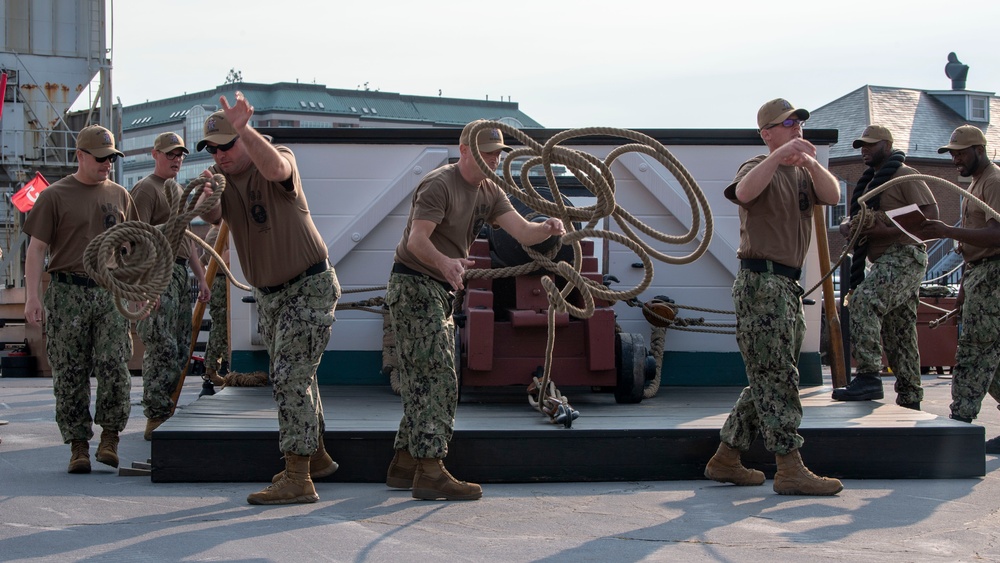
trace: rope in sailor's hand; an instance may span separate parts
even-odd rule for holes
[[[84,266],[88,275],[115,296],[116,307],[130,321],[140,320],[150,312],[171,282],[174,263],[181,245],[187,237],[207,246],[201,239],[186,229],[189,223],[197,216],[215,207],[225,188],[225,177],[218,174],[209,179],[202,177],[192,181],[183,192],[174,180],[168,179],[163,186],[172,217],[157,227],[141,221],[126,221],[115,225],[91,240],[84,252]],[[200,203],[191,194],[199,195],[206,185],[214,186],[213,192]],[[129,309],[128,302],[144,303],[137,312]],[[215,256],[222,264],[221,257]]]
[[[512,126],[496,121],[481,121],[472,126],[469,137],[471,153],[482,172],[508,194],[535,211],[562,220],[567,232],[560,240],[561,244],[573,247],[573,263],[552,261],[559,251],[559,244],[545,256],[525,246],[532,263],[509,268],[467,270],[464,277],[493,279],[523,274],[541,269],[558,274],[568,282],[561,292],[550,276],[543,276],[541,280],[550,304],[549,316],[556,312],[567,312],[578,319],[593,316],[596,298],[611,302],[631,300],[647,289],[653,278],[652,257],[669,264],[692,263],[707,251],[713,232],[713,219],[707,199],[689,172],[663,145],[651,137],[631,130],[597,127],[567,130],[552,137],[542,145]],[[616,160],[629,153],[643,153],[663,165],[679,183],[688,199],[691,211],[689,228],[684,234],[671,236],[657,231],[621,207],[615,200],[615,181],[611,168]],[[638,256],[643,266],[644,276],[635,287],[618,292],[581,274],[583,260],[581,240],[585,238],[599,238],[625,245]],[[505,135],[518,139],[523,146],[510,151],[503,162],[503,178],[487,165],[478,147],[478,132],[484,129],[500,129]],[[598,199],[594,205],[586,207],[569,207],[563,200],[553,170],[554,165],[563,165]],[[614,149],[602,160],[593,155],[566,147],[561,144],[572,139],[592,136],[618,137],[632,141]],[[661,243],[680,245],[694,241],[701,231],[702,219],[705,223],[704,234],[694,250],[683,256],[668,255],[654,248],[637,234],[636,230]],[[554,332],[550,326],[543,379],[536,385],[540,393],[536,403],[544,404],[550,381]],[[529,171],[538,166],[542,166],[553,201],[541,196],[532,184]],[[512,162],[525,158],[520,174],[521,188],[514,182],[511,170]],[[611,217],[624,234],[597,228],[601,221]],[[575,288],[582,300],[583,306],[574,305],[566,299]],[[586,222],[584,228],[576,230],[573,221]]]
[[[963,198],[982,209],[988,217],[1000,222],[1000,213],[961,187],[949,181],[939,177],[921,174],[913,174],[893,178],[869,192],[859,197],[858,202],[860,206],[859,213],[851,222],[852,230],[848,243],[836,262],[817,284],[804,293],[803,297],[807,296],[819,287],[825,279],[833,274],[845,258],[849,250],[854,247],[866,227],[872,225],[875,220],[874,214],[877,213],[867,207],[866,202],[876,195],[898,184],[917,180],[936,185],[957,193]],[[951,315],[946,315],[935,322],[934,326],[947,319]]]
[[[571,282],[560,293],[549,280],[546,289],[558,310],[584,319],[594,312],[588,304],[596,298],[612,301],[625,301],[638,295],[648,287],[653,277],[652,257],[669,264],[683,264],[693,262],[707,251],[713,232],[713,220],[708,200],[691,175],[667,148],[651,137],[631,130],[603,127],[594,127],[568,130],[551,137],[543,146],[514,127],[498,121],[481,121],[472,126],[469,136],[471,152],[480,169],[506,192],[537,212],[562,219],[567,232],[561,239],[561,243],[574,249],[573,264],[555,262],[530,248],[525,249],[534,262],[526,265],[488,270],[467,270],[465,278],[498,278],[543,269],[560,275]],[[677,180],[688,198],[691,210],[690,226],[684,234],[670,236],[654,229],[621,207],[615,200],[615,180],[610,169],[614,162],[628,153],[646,154],[662,164]],[[579,241],[585,238],[600,238],[622,244],[637,254],[642,262],[645,274],[641,282],[633,288],[625,291],[613,291],[602,284],[582,277],[582,248]],[[479,151],[477,134],[480,129],[501,129],[504,134],[517,139],[524,145],[509,152],[504,161],[502,178],[489,167]],[[569,207],[564,203],[552,168],[555,164],[564,166],[598,199],[594,205],[586,207]],[[633,142],[615,148],[602,160],[590,154],[560,145],[572,139],[589,136],[621,137]],[[679,245],[694,241],[700,232],[702,219],[705,223],[704,234],[695,249],[686,255],[674,256],[660,252],[636,234],[636,230],[660,242]],[[540,195],[532,184],[529,171],[538,166],[543,166],[547,183],[553,197],[551,201]],[[582,309],[569,304],[565,298],[575,288],[582,293],[585,305]],[[521,169],[521,188],[514,182],[511,170],[512,161],[527,158]],[[596,228],[601,220],[611,217],[625,234]],[[584,229],[574,230],[573,221],[586,222]]]

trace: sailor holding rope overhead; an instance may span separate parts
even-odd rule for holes
[[[260,319],[261,333],[269,355],[273,394],[278,408],[279,446],[285,458],[285,470],[276,474],[270,486],[247,497],[250,504],[312,503],[319,499],[312,479],[330,475],[339,467],[325,450],[323,439],[325,425],[316,372],[331,335],[335,306],[342,292],[336,275],[328,260],[328,248],[312,220],[294,155],[287,147],[273,145],[250,125],[253,107],[240,91],[231,107],[224,95],[219,99],[223,109],[210,115],[204,123],[204,137],[196,146],[209,152],[216,165],[202,175],[224,174],[226,183],[219,205],[201,215],[208,224],[223,218],[230,228],[241,267],[252,287]],[[206,186],[203,197],[213,190]]]

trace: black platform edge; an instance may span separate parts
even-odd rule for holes
[[[527,430],[504,429],[500,418],[495,429],[457,430],[451,444],[446,466],[461,479],[488,483],[684,480],[704,479],[703,469],[719,444],[719,428],[665,428],[563,429],[549,425]],[[845,479],[936,479],[973,478],[985,476],[984,428],[936,417],[911,427],[881,426],[852,417],[839,428],[824,420],[821,427],[808,427],[808,413],[800,431],[806,442],[801,452],[807,466],[818,474]],[[154,432],[152,446],[152,481],[159,482],[265,482],[284,467],[278,447],[276,416],[268,417],[248,408],[257,417],[231,417],[222,423],[203,413],[181,413]],[[392,455],[394,431],[382,420],[371,429],[336,430],[328,409],[325,444],[341,468],[323,481],[382,483]],[[774,458],[759,439],[743,457],[745,464],[774,476]],[[474,407],[462,405],[458,415],[469,414]],[[880,409],[898,409],[890,405],[880,405]],[[523,406],[512,412],[524,413]]]
[[[705,465],[719,444],[718,431],[577,432],[552,438],[532,438],[514,434],[455,432],[446,466],[462,479],[486,483],[683,480],[703,479]],[[872,431],[851,437],[829,431],[802,433],[809,445],[800,450],[807,466],[818,474],[845,479],[932,479],[971,478],[985,476],[985,457],[982,432],[939,433],[935,436]],[[168,434],[159,436],[153,446],[152,481],[157,482],[265,482],[284,467],[275,433],[245,434],[239,438],[193,441]],[[372,483],[383,482],[392,455],[393,433],[346,434],[326,432],[327,447],[341,468],[326,481]],[[759,440],[744,457],[745,466],[762,470],[770,479],[775,471],[774,459]]]

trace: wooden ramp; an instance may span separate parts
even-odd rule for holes
[[[501,388],[463,393],[447,465],[458,478],[481,483],[673,480],[703,479],[703,468],[718,446],[719,430],[741,389],[730,387],[663,387],[657,397],[632,405],[617,405],[612,395],[572,389],[562,390],[581,415],[569,429],[553,424],[528,406],[525,393]],[[850,479],[963,478],[985,475],[984,428],[878,402],[832,402],[829,386],[802,389],[804,417],[800,430],[806,441],[802,451],[808,467],[821,475]],[[157,482],[265,482],[284,467],[278,447],[276,409],[269,388],[233,388],[202,397],[180,410],[152,434],[152,481]],[[321,387],[326,419],[325,444],[341,468],[323,481],[382,482],[393,453],[392,441],[402,412],[400,401],[387,386],[325,386]],[[743,461],[773,477],[775,463],[759,439]]]

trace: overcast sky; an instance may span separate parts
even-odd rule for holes
[[[555,128],[602,126],[633,128],[754,128],[757,108],[768,99],[783,97],[800,107],[813,110],[867,84],[935,90],[952,88],[943,70],[951,50],[969,67],[967,90],[995,92],[1000,89],[1000,2],[864,2],[852,0],[822,2],[515,0],[494,3],[469,0],[376,0],[369,2],[310,0],[216,2],[175,0],[168,3],[113,0],[113,93],[126,105],[215,88],[234,67],[247,83],[314,82],[334,88],[363,88],[414,95],[510,100],[544,126]]]

